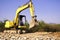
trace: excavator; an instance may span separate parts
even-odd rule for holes
[[[27,29],[30,29],[36,26],[36,25],[38,25],[38,23],[36,18],[38,16],[34,15],[34,7],[33,6],[32,0],[30,0],[30,1],[23,5],[22,6],[18,7],[18,9],[16,10],[16,15],[13,21],[10,21],[8,20],[5,22],[5,29],[4,32],[11,32],[11,31],[8,30],[12,30],[12,29],[16,31],[16,33],[26,33],[27,32]],[[24,10],[28,8],[30,9],[31,21],[30,20],[29,27],[27,28],[26,25],[24,25],[24,23],[23,23],[23,16],[25,18],[25,23],[26,23],[26,16],[25,15],[20,15],[21,12]],[[12,32],[13,32],[13,31]]]

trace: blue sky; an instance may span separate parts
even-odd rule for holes
[[[36,16],[37,14],[37,20],[41,20],[40,21],[42,20],[47,23],[59,23],[60,25],[60,0],[32,0],[34,6],[35,12],[34,12]],[[18,7],[23,5],[30,0],[0,0],[0,20],[3,20],[8,19],[12,21],[14,19],[16,10]],[[31,18],[30,14],[29,9],[25,9],[27,10],[21,11],[23,12],[19,13],[27,16],[27,20],[30,21],[31,19]]]

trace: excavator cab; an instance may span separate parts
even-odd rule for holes
[[[25,24],[26,22],[26,16],[24,15],[19,15],[19,24],[18,28],[26,28]],[[24,19],[23,20],[23,18],[24,18]],[[24,22],[25,22],[25,23],[24,24]]]
[[[20,26],[24,26],[23,20],[23,16],[25,18],[24,22],[26,20],[26,16],[24,15],[19,15],[19,24]]]
[[[23,34],[21,33],[26,33],[27,28],[25,24],[26,22],[26,16],[24,15],[19,15],[19,19],[18,17],[19,21],[18,19],[19,23],[18,28],[19,29],[17,33]],[[23,20],[23,18],[24,18],[24,19]]]

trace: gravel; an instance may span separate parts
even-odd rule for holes
[[[31,33],[21,34],[9,33],[5,33],[1,32],[0,35],[0,40],[60,40],[60,32],[53,32],[55,33],[49,32],[39,32]]]

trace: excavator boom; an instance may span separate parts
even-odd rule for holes
[[[29,8],[30,8],[30,13],[32,18],[34,15],[34,8],[31,0],[29,0],[31,1],[27,3],[20,7],[16,10],[16,15],[14,20],[14,24],[15,22],[17,26],[18,24],[18,17],[20,13],[21,12],[26,9]]]

